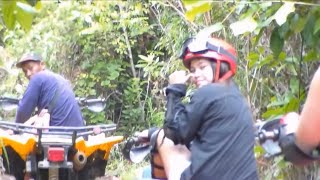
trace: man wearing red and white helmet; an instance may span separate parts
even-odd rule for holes
[[[157,143],[156,147],[161,157],[168,179],[193,179],[210,180],[214,179],[225,180],[237,179],[238,180],[254,180],[258,179],[256,164],[253,150],[255,141],[252,116],[248,104],[235,83],[232,79],[236,72],[236,62],[237,56],[236,51],[231,45],[224,41],[216,38],[209,37],[202,39],[190,38],[184,44],[182,49],[181,58],[185,66],[189,71],[188,75],[185,71],[177,71],[169,76],[169,85],[166,90],[167,100],[167,105],[166,118],[164,123],[163,130],[158,131]],[[194,83],[197,88],[188,104],[182,104],[181,99],[186,93],[188,79]]]

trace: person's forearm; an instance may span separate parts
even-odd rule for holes
[[[29,84],[27,88],[25,93],[19,103],[18,109],[16,115],[16,122],[21,123],[23,123],[28,120],[31,116],[37,105],[38,100],[40,92],[40,86],[38,83],[37,79],[32,79]]]
[[[300,116],[300,122],[295,135],[296,139],[296,144],[303,152],[308,153],[309,153],[316,148],[319,144],[319,136],[316,134],[320,133],[320,132],[318,129],[320,128],[312,124],[312,119],[310,123],[308,119],[308,116]]]
[[[296,142],[297,144],[303,151],[308,152],[312,151],[315,148],[319,145],[320,139],[320,84],[320,69],[318,69],[313,78],[310,84],[310,87],[306,101],[300,116],[300,122],[296,132]]]
[[[19,107],[16,114],[16,121],[14,122],[20,123],[24,123],[26,121],[31,117],[31,113],[25,112],[22,110],[23,109]]]

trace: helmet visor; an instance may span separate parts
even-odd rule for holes
[[[199,54],[203,53],[206,51],[210,50],[226,56],[227,56],[236,62],[236,57],[230,53],[222,47],[221,46],[217,46],[209,42],[208,39],[204,39],[188,38],[183,44],[179,58],[184,59],[184,58],[188,52]]]

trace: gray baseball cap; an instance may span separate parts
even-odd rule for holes
[[[41,55],[34,53],[25,53],[21,58],[17,64],[16,63],[16,67],[21,68],[23,63],[28,61],[32,61],[41,62],[42,60],[42,59]]]

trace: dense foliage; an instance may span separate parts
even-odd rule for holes
[[[167,83],[166,78],[174,69],[183,68],[177,57],[180,51],[180,45],[186,37],[194,35],[200,31],[224,38],[231,42],[237,47],[239,56],[237,81],[251,106],[255,119],[267,119],[293,111],[301,111],[310,80],[319,63],[320,53],[320,6],[314,1],[293,2],[263,1],[191,1],[187,0],[141,1],[41,1],[34,0],[22,1],[15,0],[11,1],[0,1],[1,12],[0,31],[0,71],[1,81],[0,94],[11,96],[21,96],[27,83],[20,71],[13,65],[25,51],[39,51],[45,57],[48,68],[65,76],[72,82],[77,96],[86,97],[103,97],[109,99],[105,112],[98,114],[83,112],[89,124],[113,122],[119,125],[118,133],[124,135],[155,125],[161,126],[164,115],[164,98],[163,89]],[[260,157],[262,149],[257,146],[256,153],[261,170],[261,176],[265,179],[294,179],[298,176],[302,177],[317,175],[315,171],[308,172],[312,167],[296,170],[278,159],[271,162]]]

